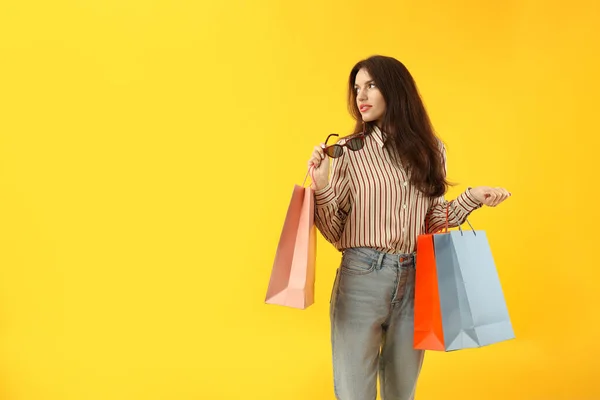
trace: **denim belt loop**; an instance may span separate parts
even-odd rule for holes
[[[380,270],[383,266],[383,261],[385,257],[385,253],[383,252],[379,252],[377,259],[375,268],[376,270]]]

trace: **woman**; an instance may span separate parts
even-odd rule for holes
[[[446,153],[444,145],[435,135],[412,76],[402,63],[391,57],[373,56],[356,64],[351,72],[349,82],[349,106],[356,123],[354,134],[340,140],[342,146],[316,146],[309,161],[315,193],[315,224],[325,238],[343,253],[332,290],[330,310],[332,351],[335,393],[338,400],[375,400],[378,373],[383,400],[408,400],[413,398],[424,355],[423,351],[413,349],[413,322],[416,243],[419,234],[437,231],[448,223],[451,228],[461,225],[471,212],[485,205],[495,207],[511,195],[503,188],[479,187],[467,189],[450,203],[443,198],[449,184],[446,180]]]

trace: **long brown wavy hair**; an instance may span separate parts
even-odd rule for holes
[[[393,160],[407,171],[410,180],[413,185],[427,196],[434,197],[442,196],[451,184],[446,179],[439,140],[435,134],[431,123],[413,77],[403,63],[394,58],[380,55],[375,55],[358,62],[352,69],[350,74],[348,100],[349,111],[356,121],[355,133],[362,132],[365,128],[368,134],[373,131],[377,121],[364,123],[356,103],[355,79],[360,69],[365,68],[368,72],[383,96],[386,104],[386,110],[382,119],[381,130],[384,136],[385,147]]]

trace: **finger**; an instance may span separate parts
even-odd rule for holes
[[[319,145],[321,146],[315,146],[315,152],[316,152],[322,160],[323,158],[324,160],[325,156],[323,149],[324,145]]]
[[[509,195],[508,191],[504,188],[500,187],[496,187],[495,190],[502,198],[505,198],[509,196]]]
[[[502,189],[502,197],[500,202],[503,202],[508,199],[509,195],[510,196],[507,190],[506,189]]]
[[[492,191],[487,194],[487,198],[485,202],[485,204],[491,207],[495,206],[494,205],[495,199],[496,201],[497,196],[495,192]]]
[[[490,189],[489,194],[489,198],[488,196],[489,202],[488,206],[493,207],[495,208],[498,197],[498,192],[494,189]]]
[[[502,189],[498,189],[496,190],[497,196],[495,202],[495,206],[499,205],[499,204],[505,200],[506,196],[505,197],[505,193]]]
[[[496,201],[496,205],[500,204],[501,203],[506,200],[509,196],[509,194],[507,190],[503,188],[498,188],[497,190],[498,194],[498,198]]]
[[[498,200],[498,204],[502,203],[503,202],[508,199],[509,195],[508,191],[504,189],[501,189],[500,193],[501,193],[500,199]]]
[[[317,161],[317,163],[318,165],[323,158],[324,158],[323,155],[322,150],[316,147],[315,148],[311,156],[311,160]]]
[[[492,207],[495,207],[499,205],[503,200],[502,195],[498,195],[494,201],[492,205]]]

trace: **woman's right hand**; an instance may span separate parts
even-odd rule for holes
[[[324,154],[323,149],[324,145],[322,144],[319,146],[315,146],[314,150],[310,159],[308,162],[308,166],[309,170],[312,166],[311,176],[313,180],[311,187],[315,190],[320,190],[327,186],[329,179],[329,172],[330,164],[328,156]]]

